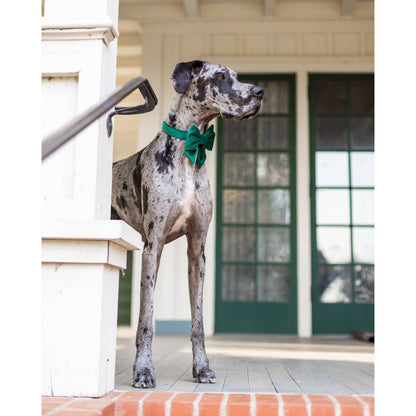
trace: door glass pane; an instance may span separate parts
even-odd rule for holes
[[[374,152],[351,152],[351,178],[353,187],[370,187],[374,186]]]
[[[237,190],[227,189],[223,191],[223,222],[228,223],[254,223],[255,219],[255,195],[253,190]]]
[[[322,150],[348,150],[347,132],[347,119],[343,117],[316,117],[316,143],[317,149]]]
[[[350,119],[351,150],[374,150],[374,117],[354,117]]]
[[[258,238],[257,242],[258,260],[262,262],[290,262],[290,237],[289,228],[273,227],[258,227]]]
[[[320,80],[315,83],[316,93],[316,112],[321,113],[334,113],[345,112],[347,108],[347,82],[340,80]]]
[[[318,258],[320,263],[347,263],[351,262],[350,228],[344,227],[317,227],[317,234]]]
[[[289,145],[289,121],[287,117],[259,117],[257,122],[258,128],[258,145],[259,149],[275,150],[278,149],[288,149]]]
[[[290,270],[289,266],[265,265],[261,265],[257,267],[257,300],[263,302],[281,302],[290,301]]]
[[[248,265],[224,265],[222,268],[222,299],[225,301],[254,301],[254,286],[254,278],[255,280],[254,266]]]
[[[316,186],[320,187],[331,186],[349,186],[348,152],[316,152]]]
[[[352,190],[352,215],[353,223],[357,225],[374,225],[374,190]]]
[[[374,263],[374,229],[367,227],[353,227],[353,239],[354,263]]]
[[[336,224],[345,225],[350,223],[350,207],[349,190],[334,190],[320,189],[316,191],[317,219],[317,224]]]
[[[255,181],[255,157],[253,153],[224,153],[224,186],[249,186],[254,185]]]
[[[374,303],[374,266],[369,266],[355,265],[355,301],[359,303]]]
[[[372,113],[374,110],[374,81],[369,79],[367,80],[356,80],[350,81],[350,107],[351,112],[368,113]]]
[[[348,303],[352,301],[351,288],[351,270],[349,266],[337,266],[321,265],[318,270],[320,302],[325,303]]]
[[[235,227],[223,226],[223,239],[222,252],[224,261],[254,261],[255,239],[255,234],[254,227]]]
[[[289,186],[290,180],[290,162],[288,153],[259,153],[257,157],[257,181],[259,186]]]
[[[288,81],[273,81],[256,81],[256,85],[262,88],[265,92],[261,109],[259,114],[282,113],[289,113],[289,85]]]
[[[224,149],[228,150],[241,149],[253,149],[255,146],[255,119],[247,119],[243,123],[232,120],[224,120]]]
[[[290,194],[289,190],[279,189],[274,190],[258,190],[258,222],[263,223],[290,224]]]

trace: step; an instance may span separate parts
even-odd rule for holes
[[[310,395],[278,394],[244,393],[195,393],[173,392],[141,391],[114,391],[98,399],[88,398],[42,397],[42,416],[49,416],[273,416],[374,416],[374,396]]]

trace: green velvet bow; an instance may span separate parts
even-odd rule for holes
[[[172,127],[163,122],[162,130],[167,134],[173,137],[186,141],[185,146],[184,154],[189,158],[192,163],[196,163],[197,167],[201,168],[205,162],[206,158],[206,154],[205,149],[212,150],[215,137],[214,129],[212,125],[209,128],[204,134],[201,134],[198,128],[192,124],[188,131],[179,130]]]

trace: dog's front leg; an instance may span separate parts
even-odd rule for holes
[[[156,386],[152,354],[153,322],[153,305],[157,271],[160,258],[161,250],[156,243],[146,243],[143,250],[142,259],[141,287],[140,290],[140,309],[139,320],[136,337],[136,346],[137,348],[136,357],[133,369],[133,386],[140,388],[150,388]]]
[[[197,235],[187,235],[188,243],[188,271],[189,287],[192,321],[191,337],[193,354],[193,377],[195,382],[204,383],[215,383],[215,374],[209,367],[209,361],[205,350],[203,320],[203,287],[205,271],[205,257],[204,252],[205,240],[205,236]]]

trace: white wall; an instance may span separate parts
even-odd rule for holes
[[[311,301],[310,297],[311,273],[309,174],[308,72],[373,72],[374,31],[371,10],[357,17],[342,18],[334,9],[331,2],[327,3],[328,10],[318,13],[313,2],[304,3],[297,16],[294,9],[286,10],[287,17],[281,20],[254,18],[250,20],[209,20],[199,19],[159,21],[154,16],[152,21],[143,20],[143,76],[149,79],[159,99],[159,105],[150,113],[141,118],[139,129],[139,148],[144,147],[155,136],[168,112],[173,93],[170,77],[177,62],[197,59],[213,61],[228,66],[241,73],[297,73],[297,174],[298,276],[298,332],[300,336],[311,336]],[[190,320],[187,282],[186,239],[182,238],[166,246],[162,258],[155,296],[155,319]],[[215,218],[213,218],[206,247],[207,268],[204,297],[204,313],[206,334],[212,334],[214,330],[215,256]],[[208,155],[207,164],[212,192],[215,198],[216,190],[216,149]],[[248,16],[253,5],[240,5],[241,16]],[[205,7],[204,14],[216,12]],[[136,266],[134,279],[138,279]],[[137,297],[132,300],[137,303]]]

